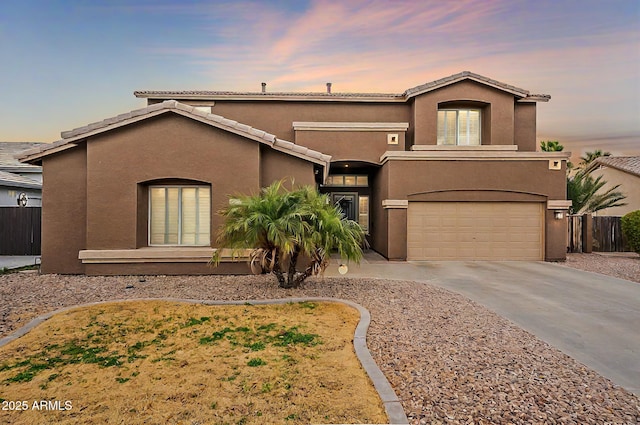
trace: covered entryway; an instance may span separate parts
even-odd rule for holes
[[[544,203],[522,202],[409,202],[407,218],[407,260],[532,260],[536,261],[544,259]]]

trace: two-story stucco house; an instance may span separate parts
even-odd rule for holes
[[[565,260],[566,247],[566,152],[536,152],[536,106],[550,99],[467,71],[395,94],[330,92],[313,93],[269,92],[264,85],[259,92],[186,91],[137,91],[135,96],[147,99],[148,107],[62,133],[61,141],[29,152],[21,160],[43,166],[44,178],[42,271],[52,273],[122,274],[143,273],[218,273],[247,271],[246,265],[229,262],[217,269],[207,267],[221,219],[215,212],[229,202],[229,195],[255,192],[277,179],[294,178],[296,184],[315,184],[366,230],[371,247],[390,260]]]

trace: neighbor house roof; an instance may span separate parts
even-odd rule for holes
[[[188,91],[165,91],[143,90],[134,92],[135,96],[141,98],[167,99],[202,100],[219,100],[226,99],[245,100],[334,101],[388,102],[404,102],[413,97],[463,80],[472,80],[510,93],[518,97],[520,101],[546,101],[550,100],[550,95],[540,94],[531,94],[526,90],[519,88],[467,71],[462,72],[408,89],[402,93],[337,93],[315,92],[247,92],[221,91],[192,90]]]
[[[588,171],[602,167],[608,167],[620,170],[634,175],[640,177],[640,156],[609,156],[605,157],[599,157],[588,167]]]
[[[161,103],[154,104],[145,108],[139,109],[68,131],[61,132],[62,139],[54,143],[38,147],[25,152],[19,157],[20,161],[31,163],[39,163],[43,157],[58,152],[74,147],[88,137],[166,113],[174,113],[188,117],[201,122],[267,145],[274,149],[306,160],[324,166],[326,174],[328,172],[331,156],[304,147],[278,138],[274,135],[241,123],[216,115],[204,112],[175,100],[168,100]]]
[[[46,143],[26,142],[0,142],[0,171],[10,172],[33,173],[41,173],[41,167],[29,164],[21,163],[16,157],[16,155],[20,155],[24,151],[47,145]]]
[[[0,171],[0,186],[18,188],[42,189],[42,184],[37,181],[22,176],[14,173],[4,171]]]

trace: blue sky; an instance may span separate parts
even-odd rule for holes
[[[620,154],[640,154],[640,3],[636,0],[516,0],[410,1],[394,0],[242,1],[7,0],[0,3],[0,141],[56,141],[61,132],[144,106],[145,102],[132,96],[135,89],[194,89],[258,91],[263,80],[270,91],[324,91],[324,83],[333,82],[333,92],[400,92],[417,85],[466,70],[538,93],[551,94],[551,102],[538,104],[538,138],[559,140],[571,150],[600,148]]]

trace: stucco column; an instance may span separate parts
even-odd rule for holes
[[[545,261],[565,261],[567,248],[568,220],[567,216],[568,210],[571,205],[571,201],[565,200],[547,200],[547,208],[545,212]]]
[[[407,218],[408,200],[383,200],[382,204],[387,215],[388,231],[388,253],[387,257],[389,260],[406,261],[407,255]]]

